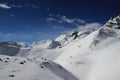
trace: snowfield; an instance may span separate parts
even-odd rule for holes
[[[38,61],[40,62],[33,60],[35,59],[30,59],[30,61],[28,57],[28,59],[17,57],[16,57],[0,56],[3,61],[0,62],[0,79],[3,80],[68,80],[72,79],[73,80],[78,80],[70,73],[69,73],[63,69],[63,71],[60,71],[62,67],[59,66],[54,63],[48,62],[42,62]],[[47,65],[48,64],[50,65]],[[68,74],[65,74],[66,73]],[[61,76],[62,75],[64,76]]]
[[[2,42],[0,46],[0,80],[120,80],[120,16],[118,16],[114,18],[109,20],[104,26],[94,31],[90,30],[86,30],[77,32],[75,31],[68,34],[65,34],[61,35],[54,40],[53,41],[49,40],[35,43],[30,46],[26,45],[26,44],[21,42],[17,45],[16,43]],[[12,53],[9,52],[14,52]]]

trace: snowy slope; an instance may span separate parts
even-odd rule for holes
[[[109,25],[113,27],[108,27],[106,24],[111,23],[108,21],[103,27],[102,27],[97,30],[92,32],[90,31],[82,31],[78,32],[77,37],[78,38],[74,39],[75,36],[70,36],[73,34],[71,33],[66,35],[62,35],[55,39],[55,41],[57,41],[61,43],[60,48],[59,47],[51,50],[49,47],[49,50],[45,48],[43,49],[42,49],[39,47],[31,49],[34,51],[29,53],[33,55],[32,56],[41,58],[41,56],[46,59],[51,60],[58,64],[62,66],[69,72],[73,74],[77,79],[82,80],[119,80],[120,78],[119,76],[120,74],[118,70],[119,70],[119,59],[120,57],[118,55],[120,51],[119,52],[120,40],[120,32],[119,28],[116,28],[116,26],[119,27],[118,17],[115,17],[111,22],[115,23],[114,25],[112,24]],[[49,43],[48,47],[50,45]],[[116,55],[117,53],[117,57]]]
[[[88,76],[87,80],[89,79],[90,80],[119,80],[120,78],[120,70],[119,72],[120,66],[120,62],[119,64],[120,58],[120,54],[119,56],[120,50],[120,42],[116,42],[118,43],[115,43],[111,45],[110,46],[103,49],[99,51],[96,51],[92,52],[92,55],[89,55],[89,59],[91,60],[92,64],[90,71],[88,72]]]
[[[50,60],[55,59],[59,54],[60,56],[60,53],[64,52],[64,48],[62,47],[64,47],[72,43],[72,42],[76,42],[76,40],[79,40],[85,37],[91,33],[93,31],[87,30],[86,31],[82,31],[78,32],[76,39],[74,39],[75,37],[75,35],[71,35],[75,32],[72,32],[68,34],[64,34],[59,36],[54,40],[50,40],[38,42],[34,42],[31,46],[26,47],[22,47],[18,53],[17,56],[24,56],[25,58],[25,56],[40,57],[46,57],[50,59]]]
[[[73,73],[78,79],[85,80],[118,80],[120,79],[119,74],[120,76],[120,71],[116,71],[120,69],[119,66],[119,60],[120,56],[118,56],[120,52],[119,48],[120,44],[120,30],[118,29],[105,26],[93,32],[84,38],[72,43],[66,47],[66,51],[65,51],[54,61],[57,63],[61,65],[69,71]],[[117,25],[118,27],[120,26],[118,25]]]
[[[50,61],[45,62],[34,60],[36,59],[28,58],[13,57],[5,56],[1,55],[0,58],[0,80],[79,80],[70,73],[59,65]]]

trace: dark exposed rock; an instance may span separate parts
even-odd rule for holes
[[[15,75],[11,74],[7,76],[11,77],[15,77]]]

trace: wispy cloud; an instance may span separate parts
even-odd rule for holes
[[[82,19],[78,18],[69,18],[65,16],[57,15],[55,15],[49,14],[49,18],[46,18],[46,21],[51,22],[56,22],[62,24],[66,23],[72,25],[73,27],[74,28],[70,28],[65,25],[62,26],[64,27],[62,27],[58,25],[52,27],[53,29],[60,30],[64,30],[65,29],[69,32],[70,30],[70,32],[75,30],[79,31],[84,30],[95,30],[101,27],[103,25],[97,22],[93,22],[89,23],[86,21]]]
[[[16,8],[23,8],[23,5],[13,5],[12,3],[11,7]]]
[[[24,4],[25,6],[30,7],[34,9],[39,9],[39,6],[38,5],[30,4]]]
[[[10,9],[12,7],[7,5],[8,4],[0,3],[0,8],[6,9]]]
[[[66,17],[67,16],[61,16],[61,20],[68,23],[76,23],[74,24],[81,23],[85,23],[85,21],[81,19],[75,18],[71,19]]]
[[[54,21],[58,22],[58,20],[52,17],[48,17],[50,18],[46,18],[46,21]]]
[[[84,24],[85,22],[85,21],[79,18],[69,18],[65,16],[57,15],[48,14],[50,15],[48,16],[50,17],[46,18],[46,22],[47,21],[51,22],[49,21],[53,22],[52,21],[56,22],[61,23],[73,24],[73,25],[77,26],[81,24]]]

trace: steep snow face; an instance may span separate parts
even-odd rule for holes
[[[120,66],[120,62],[119,64],[120,58],[120,53],[119,55],[120,51],[120,42],[115,42],[117,43],[113,43],[109,46],[101,50],[96,51],[98,50],[91,52],[91,53],[88,57],[92,63],[91,64],[91,68],[89,68],[90,71],[88,73],[87,80],[119,80],[120,78],[120,70],[119,72]]]
[[[88,30],[84,31],[86,30],[78,32],[76,31],[72,32],[68,34],[61,35],[54,40],[57,41],[61,44],[61,48],[62,47],[66,46],[73,42],[77,40],[79,40],[85,37],[91,33],[93,31]]]
[[[63,47],[67,45],[71,42],[73,41],[75,36],[72,36],[72,34],[63,34],[65,35],[61,35],[54,40],[57,41],[61,43],[61,47]]]
[[[52,41],[50,45],[49,44],[48,49],[54,49],[61,46],[61,43],[57,41]]]
[[[56,41],[61,41],[65,39],[66,37],[66,35],[61,35],[54,40]]]
[[[90,33],[94,31],[89,30],[86,30],[78,32],[78,36],[80,37],[77,38],[83,38],[90,34]]]
[[[92,49],[95,48],[95,49],[97,48],[100,49],[106,47],[106,46],[111,45],[110,43],[113,42],[119,41],[119,33],[116,33],[119,32],[119,30],[111,29],[110,28],[106,28],[106,27],[105,28],[100,28],[94,37],[94,36],[93,41],[91,44],[90,48],[92,48]],[[101,47],[102,45],[103,47]],[[103,44],[103,43],[105,43]],[[107,44],[105,45],[105,44]],[[100,47],[101,47],[101,48]]]
[[[94,31],[96,32],[93,32],[87,36],[81,39],[76,40],[72,42],[65,47],[64,46],[65,50],[55,61],[57,63],[61,65],[69,71],[73,73],[78,79],[85,80],[85,76],[87,75],[87,72],[89,72],[90,63],[91,63],[88,58],[87,58],[82,55],[88,54],[91,49],[90,50],[91,43],[92,43],[95,36],[98,31]]]
[[[67,49],[54,61],[57,63],[61,65],[69,71],[73,73],[78,79],[83,80],[112,80],[114,79],[119,80],[120,78],[119,76],[115,76],[118,75],[120,75],[120,72],[112,72],[116,66],[119,66],[119,64],[114,66],[111,65],[116,63],[113,62],[117,62],[118,59],[117,55],[112,57],[113,54],[114,55],[119,54],[119,47],[116,48],[116,46],[120,46],[120,44],[118,44],[120,40],[120,30],[118,29],[109,28],[105,27],[103,27],[91,33],[85,37],[81,39],[79,39],[74,42],[74,41],[70,44],[65,47],[63,47]],[[107,76],[111,75],[111,77],[110,78]],[[106,74],[105,76],[104,74],[104,70]],[[110,69],[106,69],[108,66],[109,68]],[[112,73],[110,75],[109,72],[111,72]],[[110,59],[112,58],[112,62]],[[117,52],[115,51],[116,49],[117,51]],[[99,60],[96,59],[100,58],[99,59]],[[109,67],[110,65],[112,67]],[[118,67],[116,68],[119,69]],[[105,53],[105,57],[104,55]],[[115,59],[116,57],[117,59]],[[101,74],[100,72],[101,70]],[[96,78],[95,76],[96,74]],[[99,67],[100,66],[102,67]],[[95,72],[96,71],[98,72]],[[117,75],[114,75],[115,74]]]

